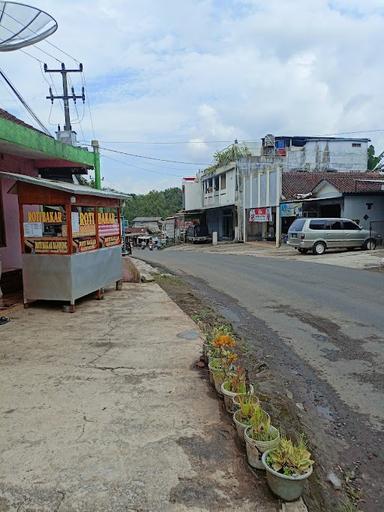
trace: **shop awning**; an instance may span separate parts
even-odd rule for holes
[[[77,195],[89,195],[108,198],[113,198],[122,200],[127,199],[129,195],[112,191],[104,190],[99,190],[92,187],[71,183],[54,180],[50,180],[42,178],[38,178],[25,175],[7,172],[0,172],[0,178],[6,178],[38,186],[70,193]]]

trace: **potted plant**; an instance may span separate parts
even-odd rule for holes
[[[239,438],[242,443],[245,443],[244,434],[245,429],[250,425],[250,422],[254,412],[255,407],[259,407],[259,400],[254,394],[248,393],[244,395],[238,395],[234,397],[233,402],[234,406],[238,409],[233,413],[233,418]]]
[[[287,502],[296,500],[302,495],[304,488],[305,480],[312,474],[314,461],[311,459],[311,455],[302,436],[296,445],[290,439],[282,438],[275,449],[266,451],[262,457],[262,462],[267,472],[267,481],[272,492]]]
[[[233,371],[229,372],[226,379],[221,386],[221,392],[224,396],[224,401],[227,412],[233,414],[234,410],[234,406],[233,399],[237,396],[242,396],[248,393],[253,394],[254,390],[253,386],[247,384],[247,379],[245,369],[238,367]]]
[[[234,362],[237,360],[237,355],[233,352],[225,348],[224,349],[225,345],[221,345],[220,347],[215,347],[213,352],[214,356],[210,358],[210,361],[208,366],[213,378],[215,388],[218,394],[222,394],[221,390],[221,386],[224,381],[227,375],[232,371]]]
[[[213,342],[218,338],[223,335],[230,335],[232,331],[230,326],[224,325],[220,325],[215,327],[207,334],[206,339],[203,344],[203,357],[206,364],[208,364],[210,355],[213,349]]]
[[[219,358],[210,358],[208,366],[210,373],[210,379],[216,389],[217,393],[221,394],[221,385],[225,378],[225,374],[224,369],[222,365],[222,360]]]
[[[278,429],[271,425],[270,416],[259,406],[254,409],[250,422],[250,426],[247,427],[244,433],[248,461],[251,466],[258,469],[264,469],[261,459],[261,454],[266,451],[273,449],[278,445],[280,437]]]

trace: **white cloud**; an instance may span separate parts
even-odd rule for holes
[[[64,2],[41,0],[39,6],[53,14],[59,23],[59,31],[48,39],[84,63],[97,135],[101,141],[168,141],[257,140],[266,133],[319,134],[382,128],[381,104],[384,78],[379,55],[384,42],[382,0],[310,0],[271,0],[264,2],[257,0],[125,0],[68,0]],[[191,175],[197,167],[120,157],[124,165],[108,159],[102,160],[106,184],[135,192],[179,184],[178,176]],[[45,98],[48,88],[37,63],[22,53],[2,55],[2,65],[44,122],[48,120],[50,105]],[[109,144],[124,151],[173,160],[209,162],[213,152],[226,144],[207,144],[202,142],[173,145]],[[3,107],[15,112],[16,105],[2,86],[0,93]],[[39,46],[71,65],[76,64],[45,43]],[[52,66],[59,64],[34,48],[26,49]],[[82,126],[86,139],[93,138],[87,111]],[[62,112],[55,105],[51,117],[53,123],[62,122]],[[384,149],[384,134],[372,134],[378,149]],[[73,74],[72,81],[80,88],[80,78]]]

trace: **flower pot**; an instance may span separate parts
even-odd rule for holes
[[[245,444],[244,432],[245,430],[249,425],[246,423],[242,423],[238,418],[240,410],[241,409],[237,409],[236,412],[234,412],[233,416],[233,420],[235,424],[238,436],[242,444]],[[236,405],[236,402],[233,403]]]
[[[285,501],[295,501],[303,494],[306,479],[312,474],[313,469],[312,465],[306,474],[298,476],[289,476],[279,473],[274,470],[267,464],[266,460],[271,450],[267,450],[262,457],[262,463],[267,472],[267,481],[270,488],[273,493]]]
[[[217,393],[222,396],[221,390],[221,386],[224,381],[224,373],[222,369],[220,368],[216,368],[211,366],[211,361],[208,366],[213,379],[215,388]]]
[[[250,435],[251,427],[246,428],[244,434],[244,438],[246,442],[246,446],[247,454],[248,461],[251,466],[258,469],[264,469],[264,465],[262,464],[261,457],[262,453],[267,450],[271,450],[277,447],[280,439],[279,431],[275,427],[271,426],[270,428],[270,432],[276,432],[276,438],[271,441],[261,441],[253,439]]]
[[[246,394],[248,393],[236,393],[229,391],[226,390],[224,386],[224,381],[221,386],[221,392],[224,396],[224,401],[226,409],[228,413],[233,414],[236,410],[233,399],[237,396],[241,396]],[[254,389],[252,385],[253,384],[250,384],[249,389],[249,394],[254,394]]]

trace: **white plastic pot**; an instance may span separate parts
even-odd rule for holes
[[[235,412],[236,408],[233,400],[234,398],[239,396],[243,396],[247,394],[254,394],[254,389],[252,384],[250,384],[249,389],[246,393],[236,393],[229,391],[226,390],[224,386],[225,382],[223,382],[221,386],[221,392],[224,396],[224,401],[226,409],[228,413],[232,414]]]
[[[222,384],[224,381],[224,373],[222,369],[211,367],[211,363],[209,363],[208,367],[212,376],[214,383],[215,388],[217,393],[222,396],[221,388]]]
[[[240,410],[241,409],[238,409],[234,412],[233,416],[233,420],[235,424],[238,436],[242,444],[245,444],[244,432],[245,430],[249,425],[246,423],[242,423],[238,418]],[[233,403],[236,404],[236,402]]]
[[[267,481],[271,491],[285,501],[295,501],[301,496],[304,490],[305,482],[312,473],[313,467],[311,466],[309,471],[306,474],[298,476],[289,476],[279,473],[274,470],[267,464],[266,460],[271,450],[267,450],[262,456],[262,464],[267,473]]]
[[[250,435],[251,427],[247,427],[244,432],[244,437],[246,444],[246,448],[248,461],[251,466],[257,469],[265,469],[261,459],[263,452],[267,450],[271,450],[277,447],[280,440],[280,436],[279,432],[275,427],[271,426],[270,431],[276,432],[276,438],[271,441],[260,441],[253,439]]]

